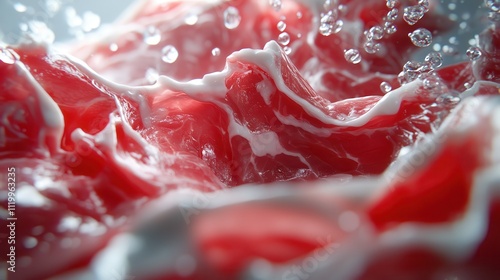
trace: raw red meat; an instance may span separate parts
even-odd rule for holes
[[[109,30],[86,42],[65,47],[86,63],[41,44],[30,43],[0,48],[1,125],[0,130],[1,179],[6,183],[10,167],[16,168],[16,272],[8,274],[11,279],[37,279],[51,277],[73,279],[80,273],[87,279],[122,279],[128,275],[142,279],[379,279],[395,278],[430,279],[456,276],[462,279],[490,279],[500,272],[495,262],[500,256],[499,231],[499,115],[497,51],[498,31],[494,26],[481,33],[479,45],[485,54],[473,63],[465,62],[438,70],[439,87],[430,88],[418,79],[384,95],[379,86],[383,80],[397,86],[396,76],[413,48],[406,34],[419,26],[438,32],[449,29],[451,23],[438,14],[434,2],[422,21],[411,28],[400,18],[394,22],[400,32],[382,40],[385,50],[375,55],[362,51],[362,63],[354,65],[345,60],[343,50],[361,47],[362,31],[372,27],[388,10],[382,1],[345,1],[344,27],[350,31],[323,36],[316,31],[321,6],[287,2],[279,12],[258,1],[196,2],[143,1]],[[103,78],[131,85],[146,85],[145,72],[161,61],[161,48],[170,43],[180,51],[175,63],[160,65],[158,83],[148,86],[125,86]],[[274,28],[284,15],[292,38],[290,56],[274,41],[280,32]],[[230,6],[240,10],[241,22],[237,29],[224,29],[224,10]],[[146,45],[142,40],[142,31],[153,24],[162,33],[159,44]],[[192,11],[199,12],[196,25],[184,23]],[[7,188],[2,186],[2,205],[7,205]],[[222,54],[211,57],[210,50],[218,47]],[[8,252],[7,243],[2,240],[2,252]],[[108,49],[113,42],[119,49]]]

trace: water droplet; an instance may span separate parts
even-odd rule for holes
[[[288,45],[290,41],[290,37],[288,33],[286,32],[282,32],[284,33],[279,34],[278,39],[278,43],[280,43],[282,45]]]
[[[458,104],[461,100],[461,99],[458,95],[452,94],[443,94],[436,99],[437,102],[440,103],[447,105],[454,105]]]
[[[410,38],[413,44],[418,47],[425,47],[429,46],[432,42],[432,35],[430,31],[424,28],[419,28],[414,31],[408,35]]]
[[[59,12],[62,6],[61,0],[46,0],[45,3],[45,7],[47,12],[50,17],[52,17]]]
[[[417,22],[424,16],[425,10],[422,6],[410,6],[405,8],[404,9],[403,18],[409,25],[413,25]]]
[[[418,2],[418,6],[422,7],[424,12],[424,13],[428,11],[430,6],[430,4],[429,0],[419,0]]]
[[[382,27],[380,26],[373,26],[369,31],[372,35],[373,39],[378,40],[382,39],[384,35],[384,31]]]
[[[390,92],[392,90],[392,86],[387,82],[386,83],[385,81],[381,83],[380,86],[381,91],[384,93]]]
[[[224,12],[224,24],[227,29],[234,29],[238,27],[241,21],[241,17],[237,8],[230,6]]]
[[[14,64],[17,60],[17,54],[13,51],[9,49],[0,47],[0,61],[6,64],[10,64],[10,65]]]
[[[217,48],[213,48],[211,52],[212,56],[219,56],[221,52],[221,51],[220,49],[216,47]]]
[[[115,43],[113,43],[109,45],[109,47],[110,51],[115,52],[118,50],[118,45]]]
[[[423,80],[423,84],[425,89],[429,90],[437,88],[441,85],[441,80],[437,77],[433,75],[430,75]]]
[[[466,89],[470,89],[472,86],[472,84],[468,82],[466,82],[465,84],[464,82],[464,86]]]
[[[174,46],[170,45],[166,45],[168,46],[163,47],[162,52],[162,60],[167,63],[172,63],[176,61],[179,55],[179,54],[177,50]]]
[[[159,77],[159,74],[157,70],[153,68],[148,68],[146,71],[145,76],[147,80],[150,84],[155,84]]]
[[[319,29],[319,33],[324,36],[330,36],[333,32],[334,34],[336,23],[337,25],[336,19],[337,21],[337,15],[334,11],[329,11],[329,12],[322,16],[320,22]]]
[[[100,16],[90,11],[87,11],[83,13],[82,20],[82,27],[83,31],[88,32],[92,31],[92,30],[96,29],[100,26],[101,22],[101,20]]]
[[[368,53],[373,54],[379,51],[381,47],[382,46],[378,43],[374,43],[376,42],[370,40],[370,41],[365,42],[364,47],[365,51]]]
[[[392,25],[385,26],[385,28],[384,28],[386,33],[389,34],[394,34],[397,30],[396,26],[391,24]]]
[[[399,14],[398,13],[398,9],[396,8],[391,9],[387,14],[386,17],[387,22],[388,21],[395,21],[397,18]]]
[[[281,32],[283,32],[286,28],[287,25],[286,24],[284,21],[279,21],[277,24],[277,29]]]
[[[25,248],[30,249],[35,248],[38,243],[38,239],[37,239],[34,237],[29,236],[24,239],[24,243],[23,243]]]
[[[47,26],[45,22],[37,21],[29,21],[28,24],[29,29],[27,33],[27,34],[30,38],[36,42],[51,44],[53,43],[55,39],[55,35],[53,31]]]
[[[282,1],[280,0],[269,0],[269,4],[275,11],[279,11],[281,9],[282,5]]]
[[[151,26],[147,26],[143,33],[143,40],[146,44],[151,45],[157,45],[161,40],[161,33],[159,29],[154,26],[150,25]]]
[[[481,57],[482,53],[481,49],[478,47],[469,47],[466,52],[467,57],[472,61],[476,61],[477,60]]]
[[[387,8],[391,9],[394,8],[397,3],[397,0],[387,0],[386,3]]]
[[[442,65],[443,63],[443,59],[440,53],[436,52],[430,52],[425,58],[425,60],[429,65],[432,69],[436,69]]]
[[[346,60],[347,61],[353,64],[356,64],[360,63],[362,59],[360,54],[358,50],[354,49],[344,50],[344,57]]]
[[[23,4],[18,2],[14,3],[13,2],[13,7],[17,12],[22,13],[26,12],[27,11],[27,7]]]
[[[189,13],[191,14],[187,14],[184,20],[184,22],[188,25],[195,25],[197,23],[198,19],[198,15],[194,13]]]
[[[292,51],[292,49],[290,47],[286,46],[284,47],[283,48],[283,52],[284,50],[285,54],[289,55]]]
[[[499,12],[500,10],[500,0],[484,0],[484,3],[487,9],[488,8],[490,11],[495,12]]]

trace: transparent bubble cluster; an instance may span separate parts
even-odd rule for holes
[[[425,14],[428,10],[428,4],[427,6],[419,4],[418,5],[410,6],[404,8],[403,13],[403,18],[409,25],[413,25],[417,23]]]
[[[407,61],[403,67],[403,71],[398,75],[398,80],[401,85],[408,83],[417,79],[421,79],[424,83],[424,87],[428,89],[435,88],[438,86],[434,86],[436,77],[439,78],[436,73],[435,70],[442,66],[443,62],[443,59],[441,54],[437,52],[432,52],[427,54],[423,62],[413,61]]]
[[[321,17],[320,21],[319,32],[324,36],[328,36],[334,33],[339,33],[343,26],[343,21],[339,19],[338,18],[338,12],[334,10],[330,10],[332,11],[329,11]]]
[[[419,28],[408,34],[413,44],[418,47],[425,47],[429,46],[432,42],[432,33],[428,30],[424,28]]]
[[[482,55],[482,52],[480,48],[478,47],[471,47],[467,49],[466,54],[470,61],[475,61],[479,59]]]

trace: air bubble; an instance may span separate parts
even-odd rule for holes
[[[283,48],[283,52],[284,50],[285,54],[289,55],[292,51],[292,49],[290,47],[286,46],[284,47]]]
[[[477,60],[481,57],[482,53],[480,48],[478,47],[469,47],[466,52],[467,57],[472,61],[476,61]]]
[[[241,17],[237,8],[230,6],[224,12],[224,24],[227,29],[234,29],[238,27],[241,21]]]
[[[219,56],[221,52],[221,51],[220,49],[216,47],[217,48],[213,48],[211,52],[212,56]]]
[[[10,64],[10,65],[14,64],[17,60],[16,56],[13,52],[12,50],[5,48],[0,47],[0,61],[6,64]]]
[[[443,63],[443,59],[440,53],[436,52],[430,52],[425,58],[425,60],[429,65],[432,69],[436,69],[440,67]]]
[[[301,19],[303,15],[302,12],[298,11],[296,14],[297,18],[300,19]]]
[[[275,11],[279,11],[281,9],[282,5],[282,1],[280,0],[269,0],[269,4]]]
[[[282,45],[288,45],[290,41],[290,35],[286,32],[282,32],[284,33],[279,34],[278,39],[278,43],[280,43]]]
[[[145,31],[143,33],[143,40],[146,44],[151,45],[157,45],[161,40],[161,33],[159,29],[154,26],[147,26]]]
[[[166,45],[162,50],[162,60],[167,63],[172,63],[176,61],[179,55],[179,54],[177,50],[174,46],[170,45]]]
[[[279,21],[277,24],[277,29],[281,32],[283,32],[286,28],[287,25],[286,24],[284,21]]]
[[[422,6],[409,6],[404,9],[403,18],[409,25],[413,25],[415,24],[424,16],[425,10]]]
[[[362,59],[359,51],[355,49],[344,50],[344,57],[346,60],[347,61],[353,64],[357,64],[361,62]]]
[[[385,82],[381,82],[380,87],[380,88],[383,93],[387,93],[391,91],[392,90],[392,86],[387,82],[383,81]]]
[[[186,15],[186,18],[185,16],[184,22],[188,25],[195,25],[197,23],[198,19],[198,15],[194,13],[189,13],[191,14]]]
[[[419,28],[414,31],[413,32],[408,34],[413,44],[418,47],[425,47],[429,46],[432,42],[432,35],[430,31],[424,28]]]

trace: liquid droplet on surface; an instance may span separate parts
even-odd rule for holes
[[[224,20],[224,24],[227,29],[234,29],[238,27],[241,21],[241,17],[238,9],[234,7],[230,6],[224,12],[224,16],[223,14]]]
[[[344,57],[346,60],[347,61],[353,64],[357,64],[361,62],[362,59],[359,51],[355,49],[344,50]]]
[[[320,34],[325,35],[323,36],[328,36],[335,32],[335,26],[337,22],[337,14],[331,11],[329,11],[329,12],[322,16],[320,20],[320,24],[319,29]]]
[[[161,33],[159,29],[154,26],[148,26],[144,32],[143,33],[143,39],[146,44],[151,46],[156,45],[161,42]]]
[[[213,48],[211,52],[212,56],[219,56],[221,52],[219,48],[215,47],[217,48]]]
[[[380,88],[383,93],[387,93],[391,91],[392,90],[392,86],[387,82],[386,83],[385,81],[380,84]]]
[[[478,47],[469,47],[466,52],[466,54],[469,59],[469,60],[474,61],[478,60],[481,57],[482,53],[481,49]]]
[[[18,60],[12,50],[5,48],[0,47],[0,61],[6,64],[10,64],[11,65],[15,63]]]
[[[281,32],[283,32],[286,28],[287,25],[286,24],[284,21],[279,21],[277,24],[277,29]]]
[[[282,45],[288,45],[290,41],[290,37],[288,33],[286,32],[282,32],[284,33],[279,34],[278,39],[278,43],[280,43]]]
[[[163,47],[162,52],[162,60],[167,63],[172,63],[176,61],[179,55],[179,54],[177,50],[174,46],[170,45],[166,45],[168,46]]]
[[[159,74],[157,70],[153,68],[148,68],[146,71],[145,76],[147,80],[150,84],[155,84],[159,77]]]
[[[410,7],[406,7],[403,11],[403,18],[409,25],[413,25],[417,23],[424,15],[425,11],[425,9],[420,6],[408,6]]]
[[[443,59],[440,53],[436,52],[430,52],[425,58],[425,62],[427,62],[432,69],[436,69],[440,67],[443,63]]]
[[[430,31],[424,28],[419,28],[414,31],[413,32],[408,34],[413,44],[418,47],[425,47],[429,46],[432,42],[432,35]]]

